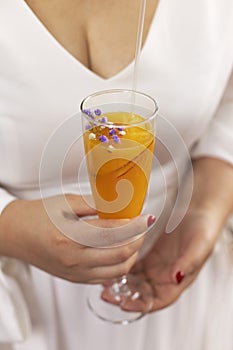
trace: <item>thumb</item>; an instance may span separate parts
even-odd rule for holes
[[[155,222],[155,218],[153,216],[146,214],[138,216],[132,219],[103,219],[79,220],[79,232],[85,232],[85,236],[89,239],[89,245],[93,241],[95,246],[103,247],[113,245],[120,245],[128,243],[128,241],[134,238],[139,238],[140,235],[144,235],[147,231],[153,224]]]
[[[81,195],[67,194],[65,197],[69,205],[74,212],[74,213],[80,217],[90,215],[95,215],[96,213],[95,205],[93,199],[94,198],[90,195]]]

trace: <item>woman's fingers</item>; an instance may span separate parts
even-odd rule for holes
[[[149,312],[157,311],[167,307],[176,301],[184,290],[191,284],[198,273],[198,270],[194,276],[188,276],[179,284],[170,283],[162,284],[158,284],[153,281],[150,281],[150,284],[153,289],[153,293],[152,304]],[[124,306],[124,310],[133,311],[143,311],[143,308],[140,309],[140,304],[133,300],[129,300]],[[151,295],[144,295],[145,302],[147,303],[151,302]]]
[[[138,238],[138,239],[131,242],[126,245],[121,246],[113,248],[102,248],[98,249],[92,248],[86,248],[85,251],[85,258],[90,260],[89,266],[92,267],[105,266],[109,266],[119,264],[127,260],[139,250],[143,242],[143,237]]]
[[[153,216],[149,215],[143,215],[130,219],[109,219],[89,218],[97,213],[91,207],[90,208],[81,196],[66,195],[66,198],[59,196],[55,202],[52,197],[45,200],[46,210],[51,221],[55,224],[56,228],[66,236],[81,244],[92,247],[107,247],[125,244],[137,235],[142,235],[147,231],[148,227],[152,225],[155,220]]]
[[[150,215],[141,215],[132,219],[105,219],[79,220],[77,227],[78,232],[84,232],[85,236],[88,241],[87,244],[91,246],[108,247],[112,245],[119,245],[126,244],[132,239],[138,236],[145,234],[149,227],[152,226],[155,221],[154,217]]]
[[[203,232],[198,232],[193,238],[190,242],[185,248],[185,249],[180,256],[176,261],[173,267],[172,276],[173,282],[177,284],[181,283],[183,279],[187,278],[189,276],[193,277],[200,269],[203,265],[212,252],[214,246],[213,242],[206,238]]]
[[[176,284],[172,283],[167,285],[161,285],[155,284],[153,285],[154,291],[154,295],[153,306],[151,310],[152,311],[156,311],[164,308],[170,305],[176,301],[184,290],[194,281],[198,274],[201,268],[200,266],[196,271],[191,274],[193,275],[185,275],[184,279],[182,279],[180,283],[175,282],[177,283]]]
[[[194,215],[187,215],[182,224],[173,232],[168,235],[163,234],[155,244],[153,248],[143,260],[138,269],[138,274],[143,274],[153,288],[154,292],[153,305],[151,311],[159,310],[166,307],[175,302],[186,288],[194,281],[205,262],[212,252],[214,245],[216,235],[209,219],[204,217],[198,213]],[[132,303],[125,306],[131,311],[136,310],[137,305]]]
[[[76,281],[76,276],[80,276],[80,268],[82,265],[84,270],[82,274],[84,283],[95,283],[94,280],[102,283],[108,279],[111,279],[128,273],[135,262],[140,248],[143,242],[143,236],[138,237],[134,239],[126,244],[117,247],[99,248],[83,246],[75,242],[71,241],[64,242],[64,248],[67,252],[67,242],[69,245],[69,255],[62,254],[63,257],[62,264],[69,280]],[[111,227],[104,227],[110,232]],[[143,218],[141,222],[145,223],[145,218]],[[107,226],[110,224],[108,219]],[[79,226],[79,220],[76,225]],[[95,220],[99,223],[100,220]]]
[[[90,272],[90,277],[94,279],[103,277],[102,278],[102,283],[105,281],[119,277],[128,274],[128,273],[135,262],[137,258],[137,252],[132,255],[126,260],[118,264],[114,264],[110,265],[93,267]]]
[[[95,281],[101,281],[127,273],[135,261],[143,239],[139,234],[143,235],[151,221],[150,216],[146,215],[130,220],[109,220],[95,219],[89,220],[80,218],[81,215],[90,216],[93,211],[81,196],[67,195],[50,197],[43,200],[28,201],[24,200],[18,200],[11,203],[5,211],[4,216],[4,227],[8,227],[8,246],[5,251],[7,255],[14,256],[51,274],[70,281],[84,283],[91,283]],[[117,242],[118,232],[122,246],[113,247],[113,243]],[[14,245],[10,244],[13,240],[18,243]],[[93,244],[88,246],[88,241]],[[138,235],[136,241],[134,235]],[[129,237],[128,242],[124,241]],[[104,250],[103,246],[108,247]]]
[[[80,195],[67,194],[65,197],[69,205],[76,215],[80,217],[91,215],[96,215],[97,212],[96,211],[94,203],[93,198],[91,195],[79,196]]]
[[[137,251],[131,255],[126,259],[125,259],[119,263],[115,264],[97,265],[92,267],[84,263],[82,269],[82,281],[80,282],[87,283],[103,283],[109,280],[119,277],[128,273],[135,262],[137,258]],[[71,281],[76,282],[76,276],[80,275],[80,264],[76,264],[66,270],[67,278]],[[86,262],[86,257],[82,258],[82,262]]]

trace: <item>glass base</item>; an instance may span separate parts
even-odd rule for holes
[[[104,287],[100,285],[90,286],[89,293],[87,300],[88,306],[92,313],[100,319],[113,324],[117,324],[126,325],[138,320],[147,314],[150,310],[153,304],[153,291],[151,287],[147,282],[139,280],[137,277],[131,275],[115,281],[110,285]]]
[[[89,295],[87,299],[88,306],[92,313],[100,319],[114,324],[120,324],[125,325],[133,322],[143,317],[146,313],[138,312],[130,312],[122,310],[119,306],[106,301],[101,298],[101,295],[103,291],[103,287],[99,285],[97,286],[91,286],[90,289]]]

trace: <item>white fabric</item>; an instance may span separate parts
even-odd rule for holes
[[[0,214],[6,206],[8,204],[14,200],[16,199],[16,197],[12,195],[7,191],[2,188],[0,188],[0,199],[1,197],[0,206]]]
[[[27,337],[30,332],[30,319],[29,314],[27,310],[27,306],[22,291],[20,287],[21,282],[25,284],[26,283],[25,279],[28,279],[27,272],[23,264],[13,259],[1,258],[0,263],[0,267],[2,272],[0,275],[0,301],[1,299],[0,308],[0,339],[5,342],[20,341],[23,337]]]
[[[192,152],[192,158],[203,156],[213,156],[224,160],[232,164],[233,150],[233,89],[233,74],[232,74],[227,87],[224,95],[217,111],[213,120],[212,119],[202,136],[201,139],[194,148]]]
[[[132,325],[125,327],[112,326],[97,319],[88,311],[85,301],[87,287],[73,284],[51,276],[33,267],[26,267],[16,260],[2,258],[2,265],[11,266],[11,270],[3,268],[0,273],[0,349],[29,350],[115,350],[132,348],[136,350],[223,350],[232,350],[233,297],[232,267],[227,250],[230,244],[223,236],[214,253],[191,288],[187,290],[177,303],[162,311],[153,314]],[[0,0],[0,182],[3,188],[0,193],[0,209],[16,197],[30,199],[39,198],[39,166],[43,149],[49,137],[64,120],[77,111],[81,100],[94,91],[112,88],[132,88],[133,62],[111,79],[103,79],[90,71],[68,53],[50,34],[22,0]],[[190,2],[183,0],[172,1],[161,0],[141,55],[138,88],[156,98],[160,113],[177,129],[189,151],[196,157],[208,155],[233,163],[232,135],[233,129],[233,109],[232,100],[233,82],[231,77],[233,58],[233,0],[214,1],[200,0]],[[168,188],[175,192],[174,170],[169,158],[161,145],[164,139],[169,139],[169,131],[162,119],[158,119],[157,133],[162,142],[157,144],[156,154],[165,174]],[[73,188],[74,177],[72,165],[82,160],[82,148],[77,157],[64,168],[64,177],[68,189]],[[156,184],[156,199],[160,198],[160,188],[164,187],[159,175]],[[48,188],[48,194],[56,193],[56,188]],[[84,185],[87,180],[84,175],[81,179]],[[149,209],[154,213],[153,205],[149,203]],[[80,124],[76,134],[81,135]],[[228,81],[230,86],[224,96]],[[155,168],[151,175],[157,177]],[[230,237],[229,231],[225,236]]]

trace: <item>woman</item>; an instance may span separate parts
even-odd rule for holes
[[[169,125],[180,134],[193,159],[194,179],[194,190],[187,214],[171,235],[162,235],[156,243],[149,242],[139,266],[135,266],[136,271],[149,280],[155,291],[153,310],[158,310],[171,304],[186,290],[177,303],[160,312],[155,312],[125,329],[102,323],[88,312],[84,300],[87,287],[79,283],[99,283],[128,271],[134,264],[142,241],[134,242],[124,249],[102,250],[80,246],[62,236],[47,218],[39,192],[39,168],[42,152],[51,134],[66,118],[75,113],[82,98],[95,91],[113,88],[131,88],[139,6],[139,1],[124,2],[84,1],[64,0],[44,2],[9,0],[0,4],[0,32],[1,56],[0,75],[1,169],[0,173],[1,193],[0,249],[1,263],[0,349],[52,349],[56,350],[91,349],[169,349],[217,349],[232,350],[231,334],[228,330],[232,307],[232,283],[229,272],[232,266],[227,259],[227,248],[221,232],[232,210],[232,162],[232,119],[233,83],[232,79],[233,47],[231,38],[233,27],[233,4],[228,0],[213,5],[206,1],[187,2],[182,0],[171,3],[165,0],[147,2],[143,43],[137,84],[139,89],[156,98],[161,113],[168,123],[158,118],[158,132],[161,142],[157,144],[156,153],[166,178],[167,206],[161,211],[160,189],[162,185],[159,179],[152,191],[155,195],[147,214],[141,216],[141,227],[146,228],[154,216],[159,215],[156,230],[165,230],[170,214],[168,207],[177,190],[176,172],[163,141],[169,139]],[[68,202],[79,215],[90,215],[94,214],[75,190],[72,172],[70,168],[65,170],[66,189]],[[59,203],[60,194],[52,184],[47,193],[53,203]],[[215,247],[217,247],[206,265],[202,266]],[[219,320],[223,326],[218,328],[217,337],[215,328]],[[202,270],[192,287],[187,288]],[[134,310],[135,305],[125,305]],[[156,176],[156,168],[151,173]]]

